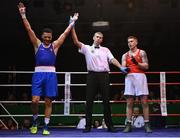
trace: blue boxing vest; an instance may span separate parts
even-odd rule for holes
[[[36,66],[55,66],[56,56],[54,52],[54,50],[52,44],[48,45],[50,46],[46,48],[43,44],[42,42],[40,45],[41,46],[39,46],[35,56],[36,62]]]

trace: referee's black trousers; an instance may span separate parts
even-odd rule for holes
[[[111,128],[113,124],[112,125],[111,111],[109,101],[110,100],[109,93],[109,76],[108,72],[89,72],[87,76],[87,80],[86,95],[86,127],[90,127],[91,128],[92,119],[92,115],[93,103],[95,96],[98,92],[98,89],[102,95],[103,104],[104,112],[104,116],[105,122],[108,128]]]

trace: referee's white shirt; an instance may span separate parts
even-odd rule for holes
[[[114,57],[108,48],[100,46],[98,47],[100,48],[95,48],[95,46],[94,45],[90,46],[91,45],[86,45],[82,43],[82,46],[80,50],[79,48],[79,52],[85,55],[86,62],[87,66],[87,70],[89,71],[100,72],[108,72],[110,71],[109,64]]]

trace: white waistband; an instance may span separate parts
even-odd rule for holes
[[[35,72],[55,72],[55,67],[51,66],[39,66],[35,67]]]

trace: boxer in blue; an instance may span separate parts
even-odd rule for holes
[[[56,56],[59,48],[63,43],[65,39],[74,25],[76,20],[78,19],[78,13],[75,13],[73,17],[71,17],[71,21],[68,26],[65,30],[59,37],[58,39],[52,42],[52,30],[48,28],[46,28],[43,30],[41,38],[42,38],[42,41],[36,37],[36,35],[32,29],[30,24],[26,17],[26,8],[23,3],[20,2],[18,5],[19,11],[23,21],[25,28],[27,31],[30,39],[34,47],[35,51],[35,57],[36,61],[35,72],[33,75],[32,80],[32,103],[33,121],[31,129],[30,127],[30,132],[35,135],[38,131],[38,121],[37,123],[38,117],[38,106],[40,99],[41,96],[43,96],[45,101],[45,111],[44,126],[42,134],[45,135],[49,135],[50,133],[48,130],[48,125],[50,121],[50,118],[52,110],[52,99],[57,96],[57,79],[55,67]]]

